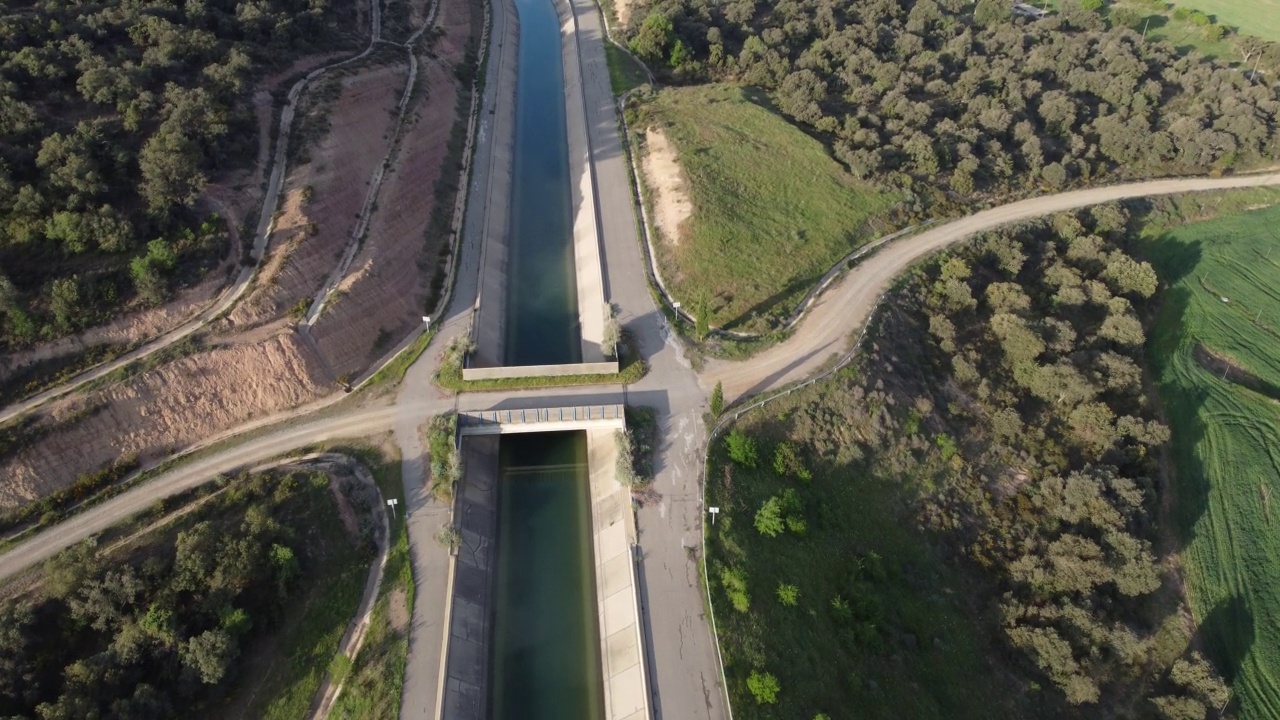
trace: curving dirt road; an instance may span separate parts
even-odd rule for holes
[[[722,381],[726,404],[802,380],[849,349],[850,334],[865,324],[878,300],[896,276],[922,258],[983,231],[1037,217],[1116,200],[1190,192],[1280,185],[1280,173],[1214,178],[1165,179],[1080,190],[1027,199],[976,213],[890,244],[859,265],[818,298],[789,339],[745,361],[711,360],[698,377],[706,391]]]
[[[893,278],[921,258],[982,231],[1023,220],[1118,199],[1177,193],[1280,185],[1280,173],[1248,176],[1160,180],[1076,191],[1026,200],[977,213],[890,245],[852,271],[817,301],[790,339],[745,361],[713,361],[698,376],[704,389],[722,380],[727,401],[774,389],[812,374],[834,355],[845,350],[850,334],[862,325]],[[0,554],[0,581],[144,509],[158,499],[189,489],[223,473],[274,457],[291,450],[328,439],[361,437],[392,430],[397,415],[425,418],[454,408],[457,400],[442,396],[424,398],[425,392],[408,401],[403,393],[397,404],[379,404],[327,418],[271,430],[234,447],[215,452],[162,475],[44,531]],[[438,365],[439,347],[462,328],[436,338],[412,371],[417,377],[430,377]],[[533,397],[566,395],[566,388],[520,393]],[[477,406],[505,395],[471,395]]]

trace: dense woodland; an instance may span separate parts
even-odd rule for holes
[[[866,406],[880,472],[920,482],[919,520],[942,535],[949,547],[991,578],[1000,611],[997,620],[1009,645],[1075,704],[1129,701],[1136,689],[1148,695],[1147,712],[1173,719],[1216,715],[1226,704],[1227,690],[1208,665],[1193,656],[1172,667],[1158,639],[1163,572],[1153,547],[1159,483],[1158,452],[1170,435],[1155,415],[1143,385],[1144,313],[1159,284],[1153,268],[1132,258],[1117,244],[1129,219],[1123,208],[1109,205],[989,234],[911,275],[891,298],[865,371],[871,385],[857,403]]]
[[[708,564],[731,688],[747,718],[809,717],[864,698],[867,717],[901,717],[885,699],[916,682],[938,681],[922,694],[956,717],[1082,717],[1202,720],[1232,712],[1229,690],[1208,661],[1190,648],[1182,591],[1157,548],[1163,478],[1159,459],[1170,436],[1144,386],[1145,321],[1159,300],[1162,281],[1151,266],[1128,252],[1133,222],[1126,207],[1110,204],[987,233],[910,271],[880,304],[858,364],[809,391],[753,415],[713,450],[708,501],[722,507],[721,523],[709,541]],[[949,607],[940,597],[962,598],[982,640],[967,656],[971,682],[1003,695],[974,699],[956,674],[929,667],[961,639],[948,622],[921,617],[920,605]],[[866,508],[885,508],[891,527],[868,535]],[[945,581],[930,562],[958,573]],[[864,672],[896,684],[882,690]]]
[[[1167,43],[1144,42],[1139,32],[1122,25],[1108,29],[1102,16],[1073,0],[1064,0],[1061,13],[1039,22],[1014,17],[1008,0],[876,0],[840,3],[829,0],[733,1],[652,0],[647,14],[633,13],[630,47],[644,60],[676,81],[731,80],[768,89],[780,111],[828,141],[835,156],[857,175],[915,191],[922,201],[967,202],[974,198],[1094,182],[1109,176],[1132,177],[1238,169],[1280,156],[1277,116],[1280,100],[1276,87],[1241,70],[1194,54],[1183,56]],[[1280,48],[1259,44],[1255,61],[1271,67],[1280,59]],[[1132,12],[1112,14],[1112,19],[1135,18]]]
[[[99,321],[132,300],[147,304],[161,302],[180,275],[226,255],[225,230],[196,204],[210,178],[253,159],[258,138],[248,86],[253,78],[303,53],[332,50],[349,41],[353,3],[330,0],[149,0],[110,3],[6,0],[0,3],[0,351],[63,335]]]
[[[231,481],[231,486],[184,521],[179,532],[143,543],[127,556],[104,563],[91,545],[82,545],[61,555],[47,571],[38,596],[0,602],[0,717],[81,720],[96,718],[171,718],[228,694],[254,641],[271,635],[280,625],[321,562],[336,562],[341,558],[317,557],[316,517],[336,517],[327,475],[319,474],[266,475]],[[368,485],[349,479],[344,488],[369,519],[380,503]],[[361,558],[371,556],[373,525],[368,519]],[[327,516],[313,509],[320,503],[328,504]]]

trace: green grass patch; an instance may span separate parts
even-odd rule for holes
[[[1178,228],[1147,241],[1147,256],[1170,287],[1150,337],[1149,352],[1173,433],[1172,454],[1177,466],[1175,523],[1182,545],[1182,568],[1200,637],[1218,668],[1232,684],[1242,718],[1280,717],[1280,489],[1280,341],[1280,212],[1274,207]]]
[[[1218,23],[1232,28],[1237,32],[1280,43],[1280,0],[1174,0],[1173,6],[1199,10],[1208,15]]]
[[[851,176],[829,155],[822,144],[782,118],[749,91],[729,84],[665,89],[637,107],[629,123],[642,141],[646,128],[660,126],[674,148],[686,180],[694,214],[682,225],[678,242],[658,242],[658,256],[671,291],[688,309],[697,306],[705,293],[714,326],[766,332],[776,320],[787,315],[808,290],[842,257],[888,229],[879,219],[886,216],[897,198]]]
[[[707,569],[734,716],[740,720],[809,719],[822,712],[836,719],[854,707],[858,718],[972,718],[1033,717],[1013,707],[1019,699],[988,660],[995,655],[980,633],[979,611],[969,603],[976,594],[954,562],[946,562],[915,517],[916,493],[908,482],[874,476],[838,421],[821,425],[791,421],[799,408],[818,408],[819,415],[837,412],[826,408],[853,401],[842,382],[832,379],[747,415],[737,426],[743,431],[714,446],[708,470],[707,502],[721,508],[716,525],[707,525]],[[760,703],[748,685],[752,673],[770,673],[781,688],[775,704]],[[823,460],[813,444],[847,444],[838,461]],[[757,459],[754,470],[729,460],[728,455],[750,456],[752,448]],[[757,522],[757,513],[776,498],[777,515]]]
[[[392,360],[389,364],[373,375],[365,386],[367,388],[377,387],[389,383],[394,385],[402,381],[409,368],[414,364],[426,349],[439,330],[433,328],[422,334],[409,346]]]
[[[606,39],[604,46],[609,71],[612,90],[615,96],[621,95],[633,89],[649,82],[648,74],[635,58]]]

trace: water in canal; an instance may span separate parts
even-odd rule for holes
[[[509,434],[501,437],[496,594],[494,623],[492,707],[494,720],[601,720],[603,716],[602,682],[592,543],[586,433],[578,432]]]
[[[562,58],[559,19],[551,0],[515,0],[520,24],[515,116],[515,127],[504,365],[563,364],[581,362],[581,335],[577,306]]]

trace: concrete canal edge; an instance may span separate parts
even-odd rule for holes
[[[650,719],[649,696],[637,592],[636,567],[632,550],[636,537],[630,490],[619,482],[617,474],[618,451],[617,430],[595,429],[587,431],[589,474],[591,488],[593,549],[597,598],[606,720],[646,720]]]

